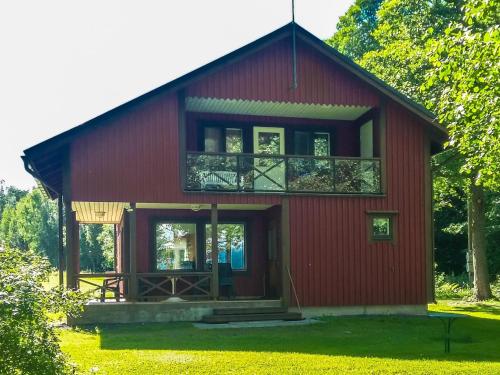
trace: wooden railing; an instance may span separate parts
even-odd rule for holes
[[[192,298],[196,299],[203,298],[209,298],[211,295],[212,272],[176,271],[167,271],[165,272],[137,273],[137,279],[138,291],[137,300],[160,299],[165,299],[171,297],[182,297],[187,299]],[[121,301],[130,299],[127,291],[129,286],[130,278],[128,273],[92,273],[94,274],[81,273],[76,276],[76,285],[79,290],[89,293],[92,299],[98,300],[102,302],[109,300]]]
[[[91,274],[81,273],[76,276],[76,285],[79,290],[89,293],[91,297],[104,302],[108,299],[119,301],[126,298],[125,292],[126,288],[125,282],[128,276],[126,273],[95,273]]]
[[[140,273],[137,274],[138,286],[138,293],[139,299],[143,298],[174,297],[210,297],[211,293],[211,284],[212,272],[196,272],[192,271],[188,272],[180,271],[166,271],[168,272]]]
[[[239,154],[193,152],[189,151],[186,157],[186,190],[191,191],[251,192],[267,192],[345,194],[381,194],[381,160],[377,158],[335,157],[326,157],[287,155]]]

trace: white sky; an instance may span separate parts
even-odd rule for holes
[[[7,184],[28,188],[34,185],[34,181],[24,169],[20,157],[24,149],[75,126],[246,44],[291,21],[291,0],[134,0],[87,0],[83,1],[53,0],[0,0],[0,179],[6,180]],[[333,34],[339,17],[345,12],[354,0],[296,0],[296,22],[324,40]]]

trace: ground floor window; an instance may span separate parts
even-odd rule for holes
[[[232,270],[246,270],[246,248],[245,225],[244,223],[229,223],[223,224],[219,223],[217,227],[218,235],[218,259],[219,263],[230,263]],[[205,229],[205,241],[206,247],[205,254],[206,264],[212,264],[212,228],[210,224],[206,224]]]
[[[209,269],[212,262],[212,226],[205,221],[182,222],[168,221],[154,223],[154,262],[153,269],[157,271],[184,270],[195,270],[199,267]],[[237,271],[246,270],[247,245],[246,234],[246,223],[219,223],[217,227],[218,237],[218,263],[230,263],[232,270]]]
[[[196,224],[192,223],[185,223],[163,222],[155,224],[156,269],[160,271],[171,270],[194,270],[196,262],[196,252],[197,247]]]

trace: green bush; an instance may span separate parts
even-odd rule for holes
[[[498,299],[500,299],[500,275],[497,275],[496,279],[491,283],[491,288],[493,296],[497,298]]]
[[[472,290],[468,282],[467,275],[456,276],[452,276],[442,273],[436,272],[435,277],[435,293],[437,299],[463,299],[468,298],[472,296]]]
[[[37,255],[33,252],[10,249],[0,249],[0,374],[66,374],[75,372],[74,366],[70,365],[65,355],[61,352],[57,336],[48,318],[48,313],[62,313],[74,316],[81,312],[84,301],[83,295],[77,292],[58,287],[46,290],[42,284],[48,279],[51,269],[48,260]]]

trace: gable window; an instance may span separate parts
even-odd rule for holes
[[[197,245],[196,228],[196,223],[165,222],[156,223],[154,228],[156,257],[155,262],[157,271],[178,270],[194,270],[196,262]]]
[[[294,131],[293,135],[293,139],[294,151],[295,155],[300,155],[325,156],[330,156],[330,133],[326,132],[297,131],[296,131]]]
[[[241,128],[229,128],[209,126],[204,127],[203,133],[204,137],[203,144],[205,152],[211,152],[220,153],[224,152],[229,153],[243,153],[243,133]]]
[[[239,271],[246,270],[246,227],[244,223],[229,223],[225,224],[218,224],[217,228],[218,236],[218,263],[230,263],[232,270]],[[205,261],[207,265],[212,264],[212,250],[211,240],[212,232],[211,225],[207,224],[205,227]]]
[[[394,241],[395,237],[395,228],[394,219],[397,212],[368,212],[368,222],[369,238],[371,242],[378,241]]]

